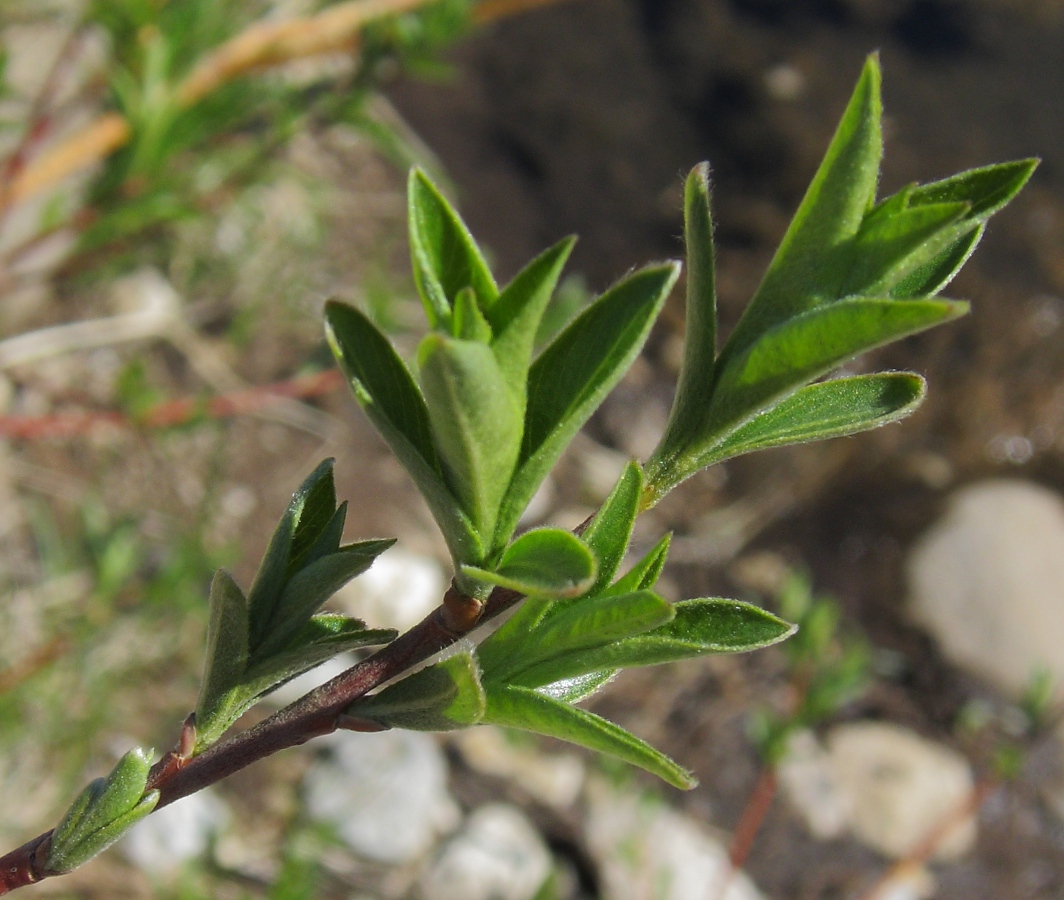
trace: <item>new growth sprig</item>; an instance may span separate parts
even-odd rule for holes
[[[684,768],[623,728],[576,706],[624,669],[762,647],[788,637],[792,625],[749,604],[717,597],[668,602],[654,590],[668,554],[669,535],[625,568],[634,520],[676,486],[704,467],[750,451],[860,432],[901,418],[917,408],[926,390],[921,376],[903,371],[818,380],[857,354],[965,314],[967,304],[937,297],[978,244],[988,219],[1017,193],[1036,166],[1029,160],[981,168],[875,200],[882,146],[879,67],[870,57],[822,164],[746,312],[718,353],[709,166],[693,169],[685,191],[687,318],[684,359],[671,415],[659,445],[646,462],[630,461],[604,505],[575,533],[543,527],[516,534],[521,514],[565,448],[635,360],[680,273],[678,261],[649,265],[624,277],[581,312],[537,355],[534,340],[574,241],[566,238],[533,260],[501,288],[462,219],[422,171],[410,173],[409,226],[414,279],[430,327],[409,364],[370,318],[353,306],[332,300],[325,309],[326,335],[359,403],[422,493],[446,541],[454,566],[454,581],[436,612],[402,636],[319,610],[335,590],[367,568],[393,542],[375,539],[341,546],[345,505],[337,505],[330,461],[323,463],[293,496],[247,594],[223,571],[211,586],[206,668],[195,713],[185,724],[178,747],[148,769],[149,751],[135,750],[79,796],[58,827],[0,859],[0,894],[73,868],[104,848],[142,816],[279,750],[339,729],[371,731],[392,728],[441,731],[492,723],[557,737],[625,760],[685,789],[696,782]],[[344,650],[384,645],[346,672],[248,730],[229,735],[235,721],[270,690]],[[511,618],[481,639],[474,629],[513,607]],[[409,675],[443,650],[444,657]]]

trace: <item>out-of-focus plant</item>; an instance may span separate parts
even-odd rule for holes
[[[366,570],[392,540],[341,541],[347,505],[336,500],[331,461],[323,462],[298,489],[274,533],[256,578],[246,591],[222,570],[211,587],[206,666],[195,711],[186,720],[175,748],[149,767],[149,751],[132,750],[112,773],[81,793],[58,827],[0,859],[0,893],[74,869],[102,850],[138,818],[284,748],[336,730],[448,730],[495,723],[561,738],[642,767],[679,788],[694,786],[691,773],[628,731],[575,705],[625,669],[766,646],[792,634],[793,625],[752,605],[719,597],[666,601],[654,589],[668,555],[669,535],[624,569],[634,520],[684,480],[714,462],[760,449],[863,431],[906,416],[920,403],[925,383],[916,373],[885,372],[817,381],[854,355],[957,317],[968,307],[937,296],[968,257],[989,218],[1021,188],[1035,167],[1032,160],[993,166],[875,200],[881,152],[879,66],[871,57],[808,192],[746,313],[718,353],[708,166],[696,166],[686,182],[687,326],[684,360],[672,412],[660,444],[645,463],[630,461],[604,505],[573,533],[549,527],[516,533],[521,514],[562,452],[636,358],[681,270],[678,261],[653,264],[629,273],[572,319],[537,354],[534,340],[574,241],[562,239],[501,287],[459,215],[422,171],[411,172],[408,196],[412,271],[430,325],[410,366],[365,313],[337,301],[326,305],[326,336],[362,407],[424,496],[449,547],[455,576],[438,609],[403,636],[319,609],[342,584]],[[376,645],[382,649],[247,731],[228,734],[237,718],[271,690],[342,651]],[[829,631],[813,604],[793,610],[806,620],[814,649]],[[815,714],[837,701],[843,681],[831,677],[817,687]],[[511,617],[484,637],[475,630],[509,610]]]
[[[0,211],[54,184],[72,170],[103,160],[83,200],[71,198],[49,204],[38,226],[41,236],[64,228],[78,237],[65,271],[102,275],[115,271],[108,263],[171,259],[173,225],[226,208],[239,193],[277,177],[284,149],[293,137],[343,123],[359,129],[394,154],[411,154],[394,128],[375,113],[372,101],[384,77],[402,67],[422,68],[469,26],[472,0],[376,0],[332,4],[306,19],[270,20],[271,4],[259,0],[176,0],[157,4],[134,0],[95,0],[87,4],[55,66],[63,67],[91,35],[104,38],[105,58],[85,91],[95,93],[102,77],[111,111],[56,148],[32,153],[55,120],[54,97],[24,98],[25,116],[8,127],[22,132],[0,178]],[[293,72],[286,61],[326,56]],[[7,14],[33,15],[32,11],[18,7]],[[23,247],[8,253],[13,260]]]

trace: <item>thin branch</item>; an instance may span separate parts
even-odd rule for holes
[[[365,723],[346,721],[345,710],[350,704],[373,689],[453,645],[479,625],[509,609],[523,597],[517,592],[497,587],[489,597],[480,620],[464,631],[453,631],[445,625],[442,606],[409,631],[358,664],[247,731],[213,745],[196,757],[185,760],[178,750],[168,754],[151,768],[146,790],[160,790],[158,809],[215,783],[265,757],[344,727],[362,731]],[[56,875],[44,866],[51,834],[50,830],[0,858],[0,895]]]

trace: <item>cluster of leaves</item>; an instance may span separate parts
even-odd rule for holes
[[[361,405],[425,497],[454,558],[454,588],[468,619],[453,628],[455,640],[472,631],[483,603],[500,590],[526,597],[510,619],[477,644],[461,639],[450,657],[349,704],[348,715],[386,727],[444,730],[491,722],[563,738],[641,766],[680,788],[695,783],[683,768],[623,729],[575,706],[623,669],[764,646],[791,635],[794,626],[754,606],[722,598],[696,598],[671,604],[653,590],[668,553],[668,536],[619,576],[636,516],[700,468],[744,452],[866,430],[909,414],[923,397],[924,381],[913,373],[884,373],[812,383],[855,354],[961,315],[965,304],[935,298],[971,252],[989,217],[1017,192],[1034,169],[1031,160],[980,169],[874,201],[881,148],[878,62],[870,58],[824,160],[747,312],[718,354],[708,169],[698,166],[686,187],[687,327],[684,363],[666,432],[645,466],[632,460],[603,507],[578,534],[542,527],[514,537],[521,514],[555,461],[635,359],[680,272],[679,262],[651,265],[629,274],[589,305],[536,354],[535,337],[573,243],[569,238],[546,250],[501,289],[459,214],[420,170],[412,172],[408,194],[413,273],[431,329],[418,348],[413,372],[372,320],[354,307],[332,301],[325,311],[327,337]],[[215,742],[242,711],[276,685],[347,647],[387,641],[392,635],[316,612],[332,591],[369,564],[390,542],[372,541],[340,547],[344,507],[337,508],[328,462],[295,494],[247,597],[224,572],[212,588],[207,667],[197,711],[196,753]],[[789,610],[807,629],[796,655],[818,655],[835,630],[829,607],[811,602]],[[839,702],[851,682],[834,676],[808,692],[811,716]]]
[[[340,587],[369,568],[375,558],[393,544],[394,540],[371,540],[340,546],[347,504],[337,507],[331,460],[326,460],[316,469],[293,498],[274,533],[253,585],[246,596],[228,573],[219,569],[211,586],[207,644],[208,666],[203,678],[196,710],[196,752],[215,742],[252,704],[285,682],[346,651],[390,642],[398,635],[391,629],[368,629],[363,621],[336,614],[318,614],[318,610]]]

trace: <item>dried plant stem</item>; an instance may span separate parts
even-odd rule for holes
[[[188,759],[180,754],[181,738],[176,749],[153,766],[146,789],[161,791],[157,809],[209,786],[261,759],[337,730],[380,730],[378,725],[345,716],[345,708],[369,691],[456,643],[474,628],[510,608],[521,599],[520,593],[498,587],[490,596],[479,621],[462,632],[447,628],[442,605],[408,632],[342,674],[248,730],[213,745],[199,755]],[[0,895],[37,882],[55,874],[44,867],[51,835],[50,830],[0,858]]]
[[[247,73],[302,57],[355,48],[363,26],[372,20],[412,10],[427,4],[431,0],[348,0],[313,16],[278,22],[259,22],[208,54],[178,87],[176,93],[179,105],[190,106],[223,84]],[[59,145],[21,168],[0,198],[0,212],[50,187],[69,175],[93,165],[126,144],[132,136],[131,126],[122,115],[112,112],[100,117]]]
[[[301,58],[333,52],[350,51],[356,48],[362,28],[373,20],[410,11],[429,4],[433,0],[349,0],[330,7],[315,15],[278,22],[268,21],[256,23],[206,56],[176,89],[176,98],[180,106],[191,106],[224,84],[246,74]],[[69,175],[89,167],[124,146],[132,138],[132,127],[122,115],[112,112],[103,115],[56,147],[18,168],[0,195],[0,213],[56,184]],[[562,0],[488,0],[475,8],[474,21],[485,22],[555,3]]]
[[[28,440],[58,438],[84,434],[100,427],[131,427],[164,428],[183,424],[199,417],[218,419],[254,414],[272,407],[281,401],[315,397],[335,391],[345,384],[342,375],[333,369],[266,385],[230,392],[205,401],[198,397],[185,397],[159,404],[138,417],[114,410],[57,413],[43,416],[0,416],[0,437]]]

